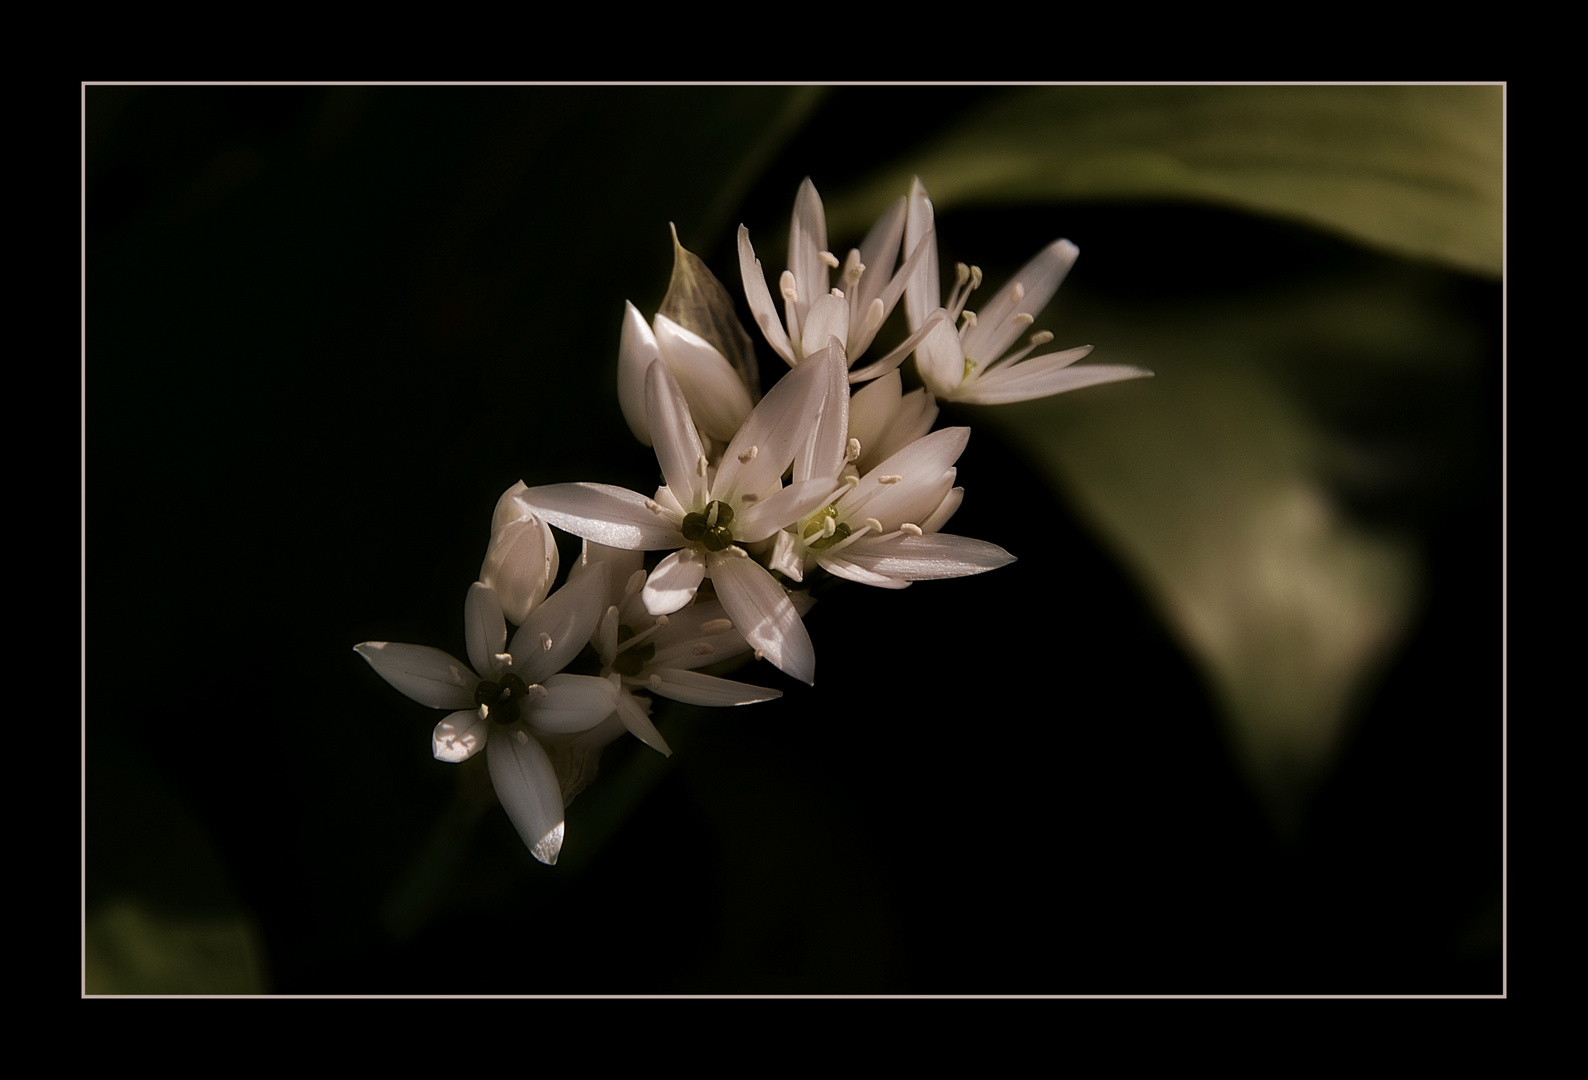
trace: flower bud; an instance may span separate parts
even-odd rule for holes
[[[558,573],[559,557],[549,526],[533,514],[523,497],[527,487],[521,480],[501,496],[493,516],[491,539],[480,572],[480,582],[494,590],[499,597],[505,617],[515,625],[522,625],[530,613],[546,598]]]

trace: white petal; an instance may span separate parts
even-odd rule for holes
[[[826,505],[837,492],[845,490],[834,478],[827,477],[793,483],[771,496],[746,507],[734,523],[734,533],[746,543],[755,543],[770,537]]]
[[[482,716],[480,709],[458,711],[450,714],[438,723],[433,733],[432,747],[434,757],[442,762],[457,763],[465,761],[488,743],[490,721]]]
[[[916,350],[917,370],[928,391],[938,398],[953,401],[965,376],[965,356],[957,333],[948,320],[944,319],[936,324],[924,337]]]
[[[589,483],[565,483],[527,489],[525,496],[533,505],[537,514],[555,526],[580,537],[613,547],[634,550],[672,549],[685,543],[678,525],[655,501],[635,492],[609,485]]]
[[[725,357],[706,340],[658,313],[654,321],[656,337],[663,358],[678,381],[697,427],[709,437],[725,443],[733,437],[753,407],[748,389]]]
[[[470,586],[465,605],[465,637],[470,660],[477,672],[486,678],[492,678],[502,664],[495,658],[506,651],[506,627],[501,606],[494,590],[484,584],[477,582]]]
[[[775,699],[782,696],[780,691],[716,677],[689,670],[665,669],[652,672],[649,683],[650,689],[654,692],[668,698],[690,704],[715,707],[741,705]]]
[[[841,345],[847,342],[849,331],[849,305],[847,301],[826,293],[815,298],[801,327],[801,350],[803,355],[808,356],[827,346],[829,338],[836,339]]]
[[[793,464],[792,480],[798,481],[815,478],[834,479],[843,467],[849,435],[849,419],[850,397],[846,364],[839,359],[818,351],[808,356],[805,363],[821,364],[827,375],[819,406],[819,413],[806,419],[807,434],[798,449]],[[835,349],[842,355],[841,347],[834,338],[828,349]]]
[[[808,634],[783,587],[761,566],[751,559],[730,554],[713,560],[710,572],[720,600],[737,628],[749,644],[785,673],[808,684],[814,681],[814,649]]]
[[[672,751],[647,714],[646,705],[631,693],[623,690],[618,697],[617,714],[627,730],[647,745],[670,757]]]
[[[564,835],[563,803],[555,771],[542,745],[521,728],[515,727],[488,742],[488,763],[494,789],[517,832],[536,859],[550,866],[557,861]]]
[[[823,206],[813,182],[806,177],[797,192],[790,228],[789,267],[796,284],[801,327],[810,308],[818,297],[828,294],[829,266],[820,256],[828,249]]]
[[[526,722],[537,732],[545,734],[573,734],[591,729],[611,715],[617,707],[618,689],[606,678],[562,673],[551,676],[541,683],[542,691],[533,690],[524,707]]]
[[[861,569],[892,578],[909,581],[949,579],[977,574],[1015,562],[1015,557],[995,544],[956,535],[938,533],[920,536],[901,535],[888,538],[865,538],[842,551],[843,558]]]
[[[472,707],[479,678],[459,661],[441,650],[426,646],[384,642],[366,642],[354,647],[383,679],[410,699],[431,707],[456,710]]]
[[[642,444],[648,446],[652,444],[645,408],[645,379],[648,368],[660,355],[659,346],[654,335],[639,311],[631,302],[627,302],[621,335],[618,377],[618,393],[620,408],[633,433]]]
[[[929,245],[907,280],[904,301],[908,325],[913,330],[923,325],[928,315],[934,310],[942,306],[938,258],[935,245],[933,207],[919,178],[914,178],[910,191],[903,247],[906,252],[913,253],[923,240]]]
[[[846,520],[853,524],[873,516],[885,524],[888,532],[905,522],[915,523],[935,510],[952,486],[951,467],[963,451],[969,436],[969,427],[954,427],[932,432],[892,455],[867,473],[853,490],[840,499],[837,505]],[[883,482],[885,477],[901,477],[894,482]]]
[[[703,504],[706,487],[706,477],[702,465],[706,458],[689,406],[676,377],[667,364],[653,364],[647,373],[646,394],[648,420],[658,460],[668,487],[684,507],[694,508]]]
[[[607,568],[598,563],[577,578],[572,578],[534,611],[513,637],[510,647],[514,671],[528,683],[541,682],[570,663],[593,637],[599,620],[606,611],[609,588]]]
[[[516,625],[522,624],[530,611],[546,597],[557,575],[559,564],[558,552],[548,524],[527,511],[523,516],[495,526],[480,573],[480,582],[494,589],[505,616]],[[521,482],[514,488],[526,490]],[[503,496],[504,503],[514,490]]]
[[[682,549],[664,558],[648,577],[642,595],[647,612],[653,615],[665,615],[678,611],[690,603],[706,573],[706,564],[694,549]]]
[[[747,298],[753,317],[774,350],[791,368],[796,362],[795,355],[767,287],[761,263],[755,259],[747,228],[741,224],[738,233],[738,248],[741,272]]]
[[[1019,338],[1029,324],[1012,318],[1018,313],[1037,315],[1046,306],[1078,257],[1078,249],[1071,241],[1060,239],[1047,246],[1018,271],[1006,286],[987,303],[975,305],[979,320],[966,330],[963,340],[964,354],[983,365],[996,360]],[[1018,301],[1012,294],[1017,284],[1023,292]]]
[[[833,376],[844,367],[842,349],[825,349],[802,362],[778,381],[752,412],[723,455],[721,464],[712,484],[712,498],[733,499],[744,495],[763,496],[776,488],[780,477],[811,438],[813,421],[818,420],[828,391],[839,382]]]
[[[1095,385],[1152,376],[1151,370],[1125,365],[1072,365],[1068,352],[1029,359],[993,370],[983,377],[969,381],[958,393],[956,400],[973,404],[996,405],[1035,399]]]

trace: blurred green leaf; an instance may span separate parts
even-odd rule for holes
[[[912,174],[924,178],[938,209],[969,203],[1144,199],[1200,201],[1300,221],[1394,253],[1443,263],[1463,270],[1497,276],[1502,266],[1504,93],[1501,86],[1247,86],[1045,87],[1012,91],[970,114],[838,206],[829,202],[830,229],[837,235],[859,234],[881,208],[906,190]]]
[[[1229,724],[1237,757],[1281,824],[1292,824],[1304,800],[1332,767],[1361,693],[1400,642],[1420,596],[1423,572],[1416,534],[1390,520],[1370,525],[1348,508],[1350,482],[1390,483],[1412,463],[1439,461],[1442,447],[1404,445],[1411,426],[1404,415],[1389,416],[1365,439],[1327,421],[1330,408],[1354,408],[1395,395],[1416,399],[1475,361],[1471,339],[1440,321],[1441,309],[1428,303],[1418,273],[1355,276],[1266,298],[1213,301],[1166,317],[1128,316],[1090,330],[1109,343],[1108,360],[1156,368],[1156,378],[977,413],[976,420],[997,425],[1016,438],[1119,552],[1165,620],[1202,668]]]
[[[197,995],[264,994],[263,953],[250,920],[239,913],[202,917],[164,912],[130,897],[98,906],[87,919],[85,943],[85,991],[89,994],[166,994]]]

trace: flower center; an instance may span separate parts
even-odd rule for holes
[[[693,512],[686,515],[682,523],[681,530],[686,539],[695,543],[701,543],[709,552],[721,552],[732,546],[734,539],[731,527],[735,515],[730,505],[721,501],[711,501],[703,512]]]
[[[485,709],[487,718],[499,724],[508,725],[516,722],[519,718],[519,702],[528,695],[528,687],[517,674],[509,673],[502,676],[499,682],[482,680],[475,692],[475,703]]]
[[[635,678],[639,676],[643,668],[655,655],[657,646],[647,641],[641,641],[632,645],[625,644],[637,636],[635,631],[627,626],[619,626],[618,633],[619,651],[612,662],[610,670],[626,677]]]
[[[848,524],[837,520],[838,511],[835,504],[829,504],[807,520],[801,531],[801,537],[811,550],[823,550],[845,539],[851,534],[852,530]]]

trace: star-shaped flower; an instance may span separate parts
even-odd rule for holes
[[[445,651],[427,646],[371,641],[354,647],[384,680],[413,700],[430,707],[453,710],[435,727],[431,748],[436,759],[457,764],[486,747],[493,787],[519,834],[538,861],[554,865],[562,846],[564,801],[557,775],[541,741],[579,734],[594,727],[616,710],[617,690],[608,679],[559,673],[587,643],[603,608],[604,574],[590,574],[554,593],[532,613],[507,647],[505,618],[495,590],[478,582],[471,586],[465,606],[466,640],[473,671]]]
[[[784,488],[780,477],[797,458],[808,461],[826,429],[847,424],[847,387],[842,349],[835,345],[813,355],[781,379],[756,406],[713,468],[705,453],[686,400],[667,363],[652,363],[647,373],[647,419],[665,483],[652,498],[615,486],[587,483],[552,485],[530,489],[523,495],[545,521],[585,539],[625,550],[673,550],[650,574],[642,594],[652,616],[678,611],[690,602],[703,579],[710,576],[723,606],[748,643],[783,671],[810,684],[814,677],[814,647],[783,587],[746,550],[744,545],[763,542],[821,507],[834,493],[836,472],[795,468],[795,482]]]
[[[1028,355],[1054,338],[1046,330],[1031,335],[1025,347],[1013,353],[1008,351],[1053,296],[1078,255],[1078,248],[1068,240],[1055,240],[1027,263],[987,306],[975,312],[964,310],[968,298],[981,282],[980,269],[959,265],[955,290],[945,306],[941,298],[932,204],[918,178],[912,185],[905,231],[906,246],[924,239],[934,247],[915,267],[905,292],[905,307],[909,328],[917,331],[935,316],[942,320],[927,330],[916,350],[918,372],[930,393],[941,399],[980,404],[1002,404],[1039,398],[1092,385],[1152,375],[1152,371],[1127,365],[1072,365],[1093,351],[1091,345],[1039,356]],[[963,316],[958,332],[953,324]]]

